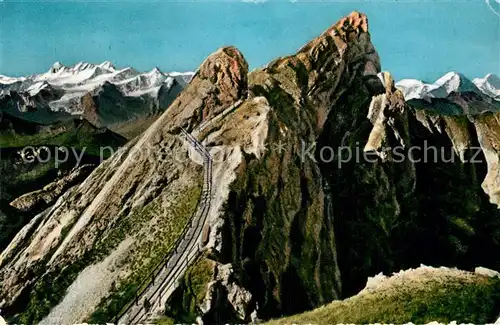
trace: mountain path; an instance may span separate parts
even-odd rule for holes
[[[202,191],[197,209],[190,221],[190,225],[185,233],[177,243],[174,250],[156,275],[152,277],[146,288],[136,297],[135,301],[122,312],[117,318],[119,324],[137,324],[145,322],[157,312],[163,309],[167,300],[177,287],[180,279],[184,274],[188,267],[201,253],[201,244],[203,228],[208,218],[212,196],[212,157],[206,148],[195,138],[185,130],[181,129],[183,135],[193,148],[203,157],[204,175],[204,179]]]

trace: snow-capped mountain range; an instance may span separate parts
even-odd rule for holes
[[[402,90],[406,100],[417,99],[446,98],[454,92],[457,93],[471,92],[491,97],[497,100],[500,100],[500,78],[493,74],[489,74],[482,78],[477,78],[471,81],[461,74],[456,72],[449,72],[431,84],[428,84],[416,79],[404,79],[397,82],[395,86]]]
[[[104,85],[112,85],[125,98],[139,98],[150,106],[154,106],[158,109],[167,108],[159,106],[170,104],[157,102],[164,92],[169,92],[175,87],[182,89],[191,79],[194,74],[193,72],[176,72],[164,73],[157,68],[147,72],[139,72],[129,67],[118,70],[111,62],[107,61],[100,64],[95,64],[80,62],[72,66],[66,66],[57,61],[47,72],[28,76],[15,78],[0,75],[0,100],[9,98],[20,113],[41,110],[78,115],[83,113],[82,97],[87,94],[95,95],[102,91]]]
[[[483,78],[477,78],[472,81],[468,79],[462,74],[455,72],[449,72],[431,84],[428,84],[416,79],[404,79],[396,83],[396,87],[400,89],[403,93],[406,101],[412,106],[416,108],[429,110],[444,115],[465,115],[469,116],[481,114],[485,112],[496,112],[500,111],[500,79],[495,75],[489,74]]]
[[[474,78],[473,82],[483,93],[497,100],[498,101],[500,101],[500,78],[497,76],[493,74],[489,74],[482,78]]]
[[[8,77],[0,74],[0,110],[27,120],[50,123],[56,120],[82,115],[95,124],[108,125],[157,112],[167,108],[175,98],[190,81],[195,72],[175,72],[165,73],[156,68],[148,72],[139,72],[130,67],[118,69],[108,60],[100,64],[80,62],[72,66],[66,66],[58,62],[54,63],[47,72],[23,77]],[[477,78],[471,81],[458,72],[449,72],[431,84],[415,79],[403,79],[395,84],[403,93],[406,100],[412,103],[414,107],[433,110],[446,114],[478,114],[485,111],[500,111],[500,78],[491,73],[482,78]]]

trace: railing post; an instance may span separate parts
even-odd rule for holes
[[[200,217],[206,220],[210,207],[212,192],[213,170],[212,172],[213,165],[213,161],[209,151],[193,136],[181,127],[182,133],[186,139],[203,158],[204,176],[204,182],[203,186],[209,189],[203,190],[197,206],[202,209],[202,213]],[[139,306],[140,295],[138,295],[139,289],[135,293],[135,305]],[[160,290],[159,293],[158,303],[161,307],[162,297],[161,286],[156,290]],[[140,308],[139,311],[132,317],[131,321],[133,324],[136,317],[142,313]],[[185,259],[185,266],[187,270],[189,264],[189,252]],[[193,216],[192,227],[197,227],[201,220],[201,219],[194,225],[194,218],[196,215],[196,211]],[[155,277],[155,271],[151,275],[151,283],[148,287],[152,284],[154,285]],[[165,260],[165,268],[168,270],[169,263],[171,256]],[[177,242],[174,246],[175,255],[179,253],[178,247],[179,246]],[[197,247],[198,254],[203,249],[198,242]],[[119,319],[119,315],[117,314],[114,319],[118,325]],[[131,305],[122,315],[128,312],[133,305]],[[190,228],[188,227],[184,230],[186,235]],[[174,280],[174,288],[178,285]],[[194,235],[194,233],[192,233],[191,240]],[[150,297],[154,299],[154,294]],[[158,267],[161,269],[161,263]]]

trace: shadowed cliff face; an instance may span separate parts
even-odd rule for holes
[[[374,88],[384,90],[376,76],[380,68],[378,57],[371,43],[367,28],[367,18],[363,15],[356,12],[343,19],[299,50],[298,54],[274,60],[264,68],[251,72],[249,76],[249,97],[265,97],[271,108],[268,116],[267,149],[261,158],[247,154],[237,171],[237,178],[231,186],[227,207],[222,256],[223,261],[235,263],[243,284],[254,294],[259,309],[259,314],[266,317],[298,312],[339,297],[341,293],[340,273],[337,258],[333,216],[327,212],[331,209],[320,165],[315,159],[313,144],[330,123],[350,125],[363,118]],[[356,96],[339,105],[350,88]]]
[[[344,128],[332,119],[319,143],[334,143],[344,134],[344,142],[354,151],[361,147],[369,158],[362,158],[360,162],[353,160],[342,164],[341,168],[332,169],[333,164],[325,164],[321,167],[332,191],[332,207],[337,237],[337,250],[345,297],[358,292],[363,286],[367,277],[380,271],[389,272],[422,264],[456,266],[468,269],[481,265],[499,269],[499,254],[500,226],[497,207],[488,201],[495,202],[494,192],[498,185],[493,180],[497,172],[495,164],[486,162],[498,159],[496,153],[487,158],[488,152],[494,152],[495,134],[499,126],[494,113],[488,112],[480,115],[467,117],[463,115],[449,116],[414,108],[405,103],[402,93],[394,88],[392,78],[384,73],[385,93],[374,97],[369,106],[367,118]],[[358,93],[351,92],[344,98],[359,97]]]

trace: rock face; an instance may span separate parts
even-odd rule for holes
[[[0,257],[2,309],[9,315],[20,313],[20,320],[27,323],[40,322],[74,323],[89,319],[107,321],[114,317],[132,297],[134,291],[130,290],[149,277],[148,272],[154,268],[170,250],[194,211],[200,194],[202,177],[201,158],[186,152],[182,139],[178,136],[179,126],[197,120],[199,111],[192,106],[193,102],[202,101],[207,112],[219,112],[221,103],[210,98],[218,98],[224,104],[228,103],[234,94],[230,88],[226,93],[219,91],[215,97],[212,90],[222,88],[227,79],[222,73],[219,78],[208,80],[202,73],[158,120],[141,136],[124,147],[111,158],[103,163],[81,184],[68,191],[51,207],[34,218],[14,239]],[[224,60],[228,52],[236,55],[244,62],[241,55],[230,48],[215,53],[201,66],[200,71],[206,70],[220,59]],[[241,71],[241,75],[248,73],[246,65],[231,66],[231,72]],[[42,298],[46,304],[40,304]]]
[[[330,208],[319,164],[315,158],[313,145],[328,124],[328,120],[348,120],[364,108],[353,103],[349,111],[341,112],[338,104],[349,89],[355,88],[361,103],[369,102],[373,89],[373,81],[380,83],[375,75],[381,69],[378,56],[370,41],[366,16],[355,12],[331,27],[321,35],[304,46],[295,55],[275,60],[262,69],[249,73],[249,97],[264,96],[271,108],[268,114],[267,149],[262,155],[245,155],[244,163],[237,169],[237,178],[230,188],[222,254],[222,260],[237,264],[244,286],[251,288],[259,307],[259,313],[266,317],[283,313],[297,312],[339,297],[342,287],[337,259],[334,220],[329,213]]]
[[[91,172],[96,166],[94,165],[84,165],[75,168],[66,176],[47,185],[39,190],[22,195],[11,202],[10,205],[20,211],[27,213],[32,213],[39,209],[43,210],[54,204],[57,199],[66,191],[71,187],[83,181]]]
[[[347,146],[346,155],[352,154],[351,158],[344,162],[341,157],[322,165],[331,193],[332,214],[336,220],[337,250],[345,295],[356,294],[362,287],[364,279],[371,273],[367,270],[393,271],[397,268],[413,267],[415,263],[457,265],[469,268],[482,264],[495,269],[499,267],[498,243],[499,235],[498,209],[495,205],[497,185],[493,180],[497,174],[495,162],[497,155],[489,143],[495,143],[496,131],[499,127],[495,112],[465,113],[452,115],[412,106],[412,101],[405,102],[404,94],[395,87],[388,73],[381,76],[386,89],[385,93],[374,97],[370,103],[366,103],[367,119],[358,116],[355,122],[348,122],[344,125],[333,119],[328,132],[319,141],[320,147],[326,145]],[[480,246],[492,247],[492,255],[484,253]],[[345,95],[345,100],[360,97],[358,93]],[[360,146],[363,150],[360,159],[356,158],[356,151]],[[487,132],[485,122],[489,127]]]
[[[183,99],[175,103],[169,109],[173,111],[172,116],[173,120],[171,124],[177,127],[183,127],[190,131],[196,126],[219,114],[225,109],[238,101],[246,97],[248,65],[240,52],[233,47],[227,47],[219,50],[206,59],[195,74],[189,88],[183,94]]]
[[[181,127],[205,145],[213,160],[206,236],[200,246],[218,275],[196,285],[208,290],[208,305],[195,301],[203,309],[190,308],[185,322],[193,322],[200,316],[210,323],[216,305],[229,307],[230,314],[217,314],[217,319],[249,321],[253,316],[263,319],[299,312],[360,291],[369,275],[398,270],[423,263],[498,268],[500,226],[496,206],[487,201],[497,201],[497,113],[471,110],[466,114],[444,115],[406,103],[403,92],[395,88],[390,74],[380,74],[379,57],[370,40],[366,15],[354,11],[291,56],[279,58],[249,73],[244,56],[234,47],[221,48],[204,61],[185,90],[180,94],[164,114],[143,133],[94,170],[84,182],[72,188],[24,227],[0,256],[0,306],[12,320],[28,323],[110,322],[134,299],[138,288],[148,284],[152,270],[158,269],[198,207],[203,182],[203,156],[186,149]],[[413,152],[410,147],[428,144],[459,158],[449,163],[440,158],[429,163],[399,158],[414,154],[421,159],[424,152]],[[480,144],[487,161],[475,165],[464,162],[473,145]],[[178,316],[173,298],[166,307],[148,300],[148,318],[163,310]],[[181,286],[173,296],[183,296],[192,286]]]

